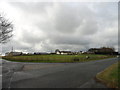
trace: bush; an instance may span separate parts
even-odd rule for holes
[[[73,61],[79,61],[79,59],[80,58],[77,57],[73,58]]]
[[[91,57],[87,56],[86,55],[86,59],[89,59]]]

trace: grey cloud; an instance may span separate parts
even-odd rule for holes
[[[76,27],[78,27],[81,23],[82,22],[81,17],[78,16],[77,10],[74,9],[68,6],[63,4],[64,5],[60,5],[58,9],[58,11],[56,11],[55,16],[55,23],[54,21],[55,25],[55,29],[61,32],[66,33],[70,33],[75,31]]]
[[[37,35],[32,32],[28,32],[27,30],[25,31],[23,31],[21,40],[24,42],[28,43],[29,44],[36,44],[42,42],[45,38],[40,37],[40,33],[38,31]]]
[[[32,14],[41,12],[45,12],[47,7],[53,6],[53,3],[51,2],[11,2],[10,4],[15,6],[15,8],[18,8],[25,11],[26,12],[28,12]]]
[[[16,7],[20,9],[23,16],[29,16],[37,19],[26,19],[26,21],[25,25],[24,25],[21,33],[21,37],[18,41],[13,39],[13,44],[12,45],[16,46],[16,49],[26,50],[31,52],[34,51],[54,51],[55,49],[68,50],[87,50],[88,48],[95,47],[100,47],[104,45],[117,47],[116,46],[118,41],[117,40],[117,29],[116,31],[117,23],[117,12],[115,4],[107,3],[69,3],[42,3],[38,2],[40,3],[13,3],[10,5],[15,5],[11,7],[17,8]],[[3,51],[5,51],[9,50],[9,43],[4,46],[7,49]],[[32,30],[29,26],[32,21],[32,27],[38,29]],[[26,24],[28,28],[23,29]],[[42,13],[43,17],[40,17]],[[41,19],[39,18],[43,18],[43,22]],[[37,31],[37,33],[33,32]],[[22,23],[22,18],[21,21]],[[43,33],[40,32],[42,31]]]
[[[82,5],[82,2],[81,4],[80,2],[78,7],[72,7],[68,4],[70,3],[65,4],[67,3],[60,5],[57,12],[55,14],[55,29],[59,31],[59,32],[68,33],[73,33],[75,32],[77,28],[81,27],[83,27],[78,30],[83,34],[90,34],[97,31],[98,27],[97,29],[97,23],[95,19],[96,19],[95,15],[93,11],[87,7],[86,6],[85,8],[86,4]]]
[[[12,49],[13,46],[14,51],[19,50],[19,51],[23,51],[32,52],[33,51],[31,47],[30,46],[26,46],[20,43],[22,42],[19,41],[12,41],[8,42],[6,45],[2,45],[2,53],[10,52]]]
[[[81,35],[90,35],[95,34],[98,30],[98,26],[96,21],[90,20],[86,20],[85,23],[83,23],[81,27],[77,29],[80,30]]]
[[[75,36],[71,34],[69,35],[55,35],[49,39],[52,41],[50,42],[55,44],[59,44],[62,45],[60,44],[65,45],[83,45],[91,43],[89,41],[89,40],[83,37],[77,36]]]

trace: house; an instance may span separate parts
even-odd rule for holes
[[[50,53],[42,52],[34,52],[35,55],[48,55]]]
[[[22,52],[9,52],[5,53],[5,56],[17,56],[22,55]]]
[[[58,49],[56,49],[55,52],[57,54],[61,54],[61,51]]]
[[[63,55],[69,55],[73,53],[70,51],[61,51],[58,49],[56,49],[55,52],[56,54]]]
[[[32,52],[28,52],[27,55],[34,55],[34,53]]]
[[[59,52],[63,55],[69,55],[73,53],[70,51],[61,51]]]

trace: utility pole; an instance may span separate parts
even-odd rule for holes
[[[13,46],[12,48],[12,53],[13,51]]]

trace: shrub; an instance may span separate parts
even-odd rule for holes
[[[79,59],[80,58],[77,57],[73,58],[73,61],[79,61]]]

